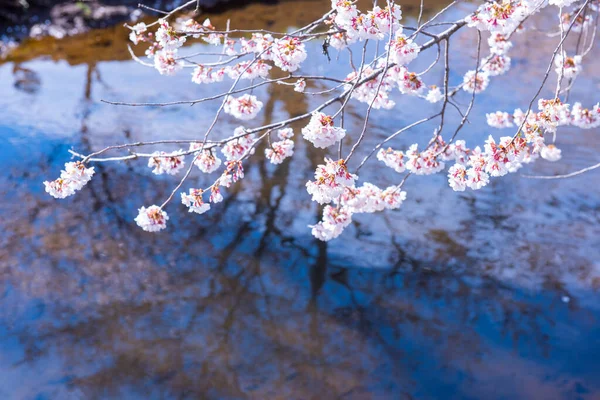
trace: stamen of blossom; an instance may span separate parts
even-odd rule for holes
[[[352,40],[359,40],[361,41],[370,39],[377,40],[383,39],[384,35],[378,28],[373,15],[358,14],[355,18],[354,16],[347,25],[342,27],[346,30],[347,36]]]
[[[454,159],[457,164],[467,165],[471,151],[466,145],[466,142],[463,140],[457,140],[449,145],[447,151],[451,156],[449,159]]]
[[[591,110],[582,108],[581,103],[575,103],[572,108],[571,113],[571,124],[580,128],[585,129],[589,129],[594,128],[600,126],[600,103],[596,104]]]
[[[219,184],[229,187],[230,184],[244,178],[244,171],[242,161],[237,160],[225,161],[226,168],[223,174],[224,177],[230,177],[230,181],[227,180],[227,178],[223,181]]]
[[[376,77],[378,78],[371,79],[355,87],[351,94],[351,98],[368,104],[372,104],[373,109],[378,109],[382,108],[387,109],[392,109],[396,103],[389,98],[389,93],[392,89],[392,79],[385,79],[381,83],[381,77]],[[374,73],[373,68],[366,66],[361,73],[355,71],[348,74],[345,81],[349,82],[345,86],[350,90],[359,78],[361,79]]]
[[[493,34],[497,33],[508,34],[516,30],[524,19],[536,9],[538,1],[503,0],[484,3],[474,13],[466,17],[465,20],[469,27],[474,27],[480,30],[488,30]]]
[[[404,94],[417,95],[421,94],[426,86],[416,73],[410,72],[403,67],[401,67],[401,71],[398,75],[398,79],[397,81],[400,92]]]
[[[61,173],[61,178],[70,182],[74,190],[79,190],[90,181],[95,172],[94,167],[86,168],[82,162],[79,161],[75,162],[69,162],[65,164],[65,169]]]
[[[332,145],[346,136],[346,130],[340,127],[335,127],[332,117],[326,115],[320,112],[313,113],[308,125],[302,129],[302,134],[304,138],[312,143],[316,148],[325,148]]]
[[[378,29],[381,33],[386,34],[390,32],[396,31],[401,28],[399,23],[402,18],[402,14],[401,7],[397,5],[390,1],[386,7],[382,10],[379,6],[375,6],[372,11],[368,11],[371,18]],[[391,16],[390,13],[390,4],[391,6]]]
[[[248,94],[245,94],[237,98],[230,96],[225,100],[224,111],[238,119],[243,120],[250,120],[256,117],[262,108],[264,104],[256,98],[256,96]]]
[[[203,83],[208,84],[223,81],[224,76],[226,72],[223,68],[215,70],[212,68],[199,65],[194,70],[192,73],[192,82],[199,84]]]
[[[252,53],[261,54],[260,58],[264,60],[272,60],[272,51],[270,48],[273,43],[273,37],[269,34],[253,33],[252,38],[248,40],[244,38],[241,39],[241,47],[243,53]]]
[[[564,104],[559,98],[549,100],[541,99],[538,101],[538,105],[540,112],[536,114],[536,121],[545,130],[550,133],[556,132],[557,126],[569,124],[570,118],[569,104]]]
[[[419,175],[429,175],[437,173],[441,171],[445,168],[445,164],[437,159],[436,154],[436,150],[431,148],[419,153],[417,144],[412,144],[406,154],[408,161],[405,167],[412,173]]]
[[[555,58],[555,70],[558,76],[562,76],[566,79],[573,79],[581,72],[582,68],[581,64],[582,62],[582,55],[577,55],[573,57],[569,57],[564,54],[558,54]]]
[[[456,164],[449,168],[448,173],[448,181],[451,188],[455,191],[464,191],[467,186],[467,171],[465,166],[460,164]]]
[[[218,203],[223,201],[223,197],[217,184],[216,186],[211,187],[211,195],[210,193],[209,201],[214,204]]]
[[[395,38],[391,43],[391,45],[386,45],[386,48],[389,52],[389,58],[391,62],[403,66],[408,64],[417,57],[420,50],[419,46],[410,39],[405,36],[402,32],[402,27],[396,33]]]
[[[202,189],[189,189],[189,194],[181,193],[181,197],[182,203],[188,207],[190,212],[194,212],[200,214],[204,213],[210,209],[210,204],[204,202],[202,198],[203,193]]]
[[[490,35],[488,39],[488,44],[490,47],[490,51],[492,54],[503,55],[507,53],[512,47],[512,43],[506,39],[505,35],[499,33],[495,33]]]
[[[324,206],[323,215],[323,220],[315,225],[310,227],[312,228],[312,233],[318,240],[327,241],[336,238],[341,234],[344,228],[348,226],[351,222],[352,213],[344,207],[335,207],[330,205]]]
[[[508,163],[511,161],[507,149],[503,146],[497,144],[491,134],[486,141],[484,155],[486,164],[485,165],[485,171],[492,176],[502,176],[508,174]]]
[[[308,181],[306,185],[308,193],[312,195],[312,200],[322,204],[328,203],[343,193],[345,187],[350,187],[354,185],[354,181],[359,178],[356,175],[349,173],[343,159],[335,161],[325,157],[325,165],[318,165],[314,175],[315,181]]]
[[[239,63],[234,66],[225,68],[225,71],[230,78],[236,80],[241,74],[241,79],[250,79],[248,80],[259,78],[259,77],[264,79],[268,77],[269,72],[272,67],[262,60],[255,61],[257,62],[252,63],[252,61],[244,61]]]
[[[349,0],[332,0],[332,9],[336,10],[335,23],[340,26],[344,27],[350,23],[350,21],[358,15],[358,11],[356,6],[353,1]]]
[[[476,190],[480,189],[485,186],[489,183],[489,175],[484,171],[479,169],[473,168],[469,168],[467,171],[467,184],[471,189]]]
[[[480,93],[486,89],[489,83],[489,74],[482,71],[476,72],[475,69],[467,72],[464,76],[463,83],[463,90],[472,93]]]
[[[489,183],[489,176],[487,172],[485,172],[486,164],[486,158],[477,145],[471,152],[467,165],[471,167],[467,171],[467,184],[471,189],[476,190],[480,189],[485,186]]]
[[[501,75],[505,73],[509,70],[511,65],[511,58],[503,55],[492,55],[486,63],[483,59],[482,62],[482,70],[490,76],[496,76]]]
[[[144,33],[147,31],[147,27],[145,23],[144,22],[140,22],[140,23],[135,24],[131,29],[129,36],[130,41],[135,45],[137,45],[140,41],[144,41],[145,39]]]
[[[291,128],[282,128],[284,129],[279,129],[277,134],[278,138],[282,140],[291,139],[294,135],[293,129]]]
[[[161,50],[156,52],[154,56],[154,65],[155,67],[161,75],[168,75],[166,76],[174,75],[178,71],[183,68],[183,63],[180,61],[175,59],[176,52],[169,50]]]
[[[287,139],[281,141],[273,142],[270,148],[265,149],[265,156],[271,163],[276,164],[282,164],[283,160],[293,155],[294,141]]]
[[[166,228],[166,222],[169,218],[166,212],[162,210],[159,206],[153,205],[147,208],[145,207],[140,208],[138,215],[135,219],[137,225],[141,227],[144,231],[153,232],[157,232],[161,230]]]
[[[82,189],[91,179],[94,174],[94,167],[86,168],[84,163],[80,161],[70,162],[65,164],[65,169],[61,173],[60,178],[53,181],[44,181],[45,191],[53,197],[61,199],[72,195],[77,191]]]
[[[299,79],[294,85],[294,91],[302,93],[305,91],[306,85],[306,81],[303,79]]]
[[[73,195],[75,191],[70,182],[61,178],[59,178],[53,181],[44,181],[45,191],[53,197],[60,199]]]
[[[194,163],[202,172],[207,173],[211,173],[217,170],[220,166],[222,162],[221,159],[214,155],[211,149],[202,150],[202,143],[191,143],[189,150],[191,151],[196,150],[200,150],[194,153],[195,156]]]
[[[181,36],[177,33],[173,27],[171,27],[167,21],[161,18],[160,22],[160,26],[156,32],[156,40],[165,51],[172,51],[176,50],[184,44],[186,40],[186,36]]]
[[[254,154],[254,150],[253,146],[255,141],[255,137],[252,133],[229,141],[224,145],[221,151],[225,157],[229,161],[234,160],[238,160],[245,156],[248,151],[250,151],[249,155]],[[244,127],[239,127],[234,130],[234,135],[238,136],[244,133]]]
[[[381,195],[383,200],[384,206],[387,209],[398,209],[405,200],[407,196],[406,192],[400,190],[400,186],[390,186],[383,191]]]
[[[302,62],[306,59],[307,53],[304,45],[298,38],[284,37],[283,38],[275,40],[273,47],[273,61],[275,65],[284,71],[292,72],[297,70]]]
[[[377,155],[377,159],[383,162],[387,166],[395,170],[396,172],[401,173],[406,170],[406,166],[404,162],[404,154],[402,151],[394,150],[390,147],[386,149],[380,149]]]
[[[148,167],[153,168],[152,172],[157,175],[160,175],[164,173],[171,175],[176,175],[180,170],[184,168],[185,163],[184,156],[180,155],[184,150],[179,150],[178,152],[168,153],[161,151],[157,151],[152,154],[148,161]]]

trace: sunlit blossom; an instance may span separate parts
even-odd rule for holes
[[[144,231],[153,232],[157,232],[161,230],[166,228],[166,222],[169,218],[166,212],[162,210],[159,206],[153,205],[147,208],[145,207],[140,208],[138,215],[135,219],[137,225],[141,227]]]

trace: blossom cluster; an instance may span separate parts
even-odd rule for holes
[[[506,112],[498,111],[490,114],[486,114],[488,124],[493,127],[498,128],[509,128],[514,126],[524,124],[523,131],[530,142],[536,142],[535,138],[544,133],[555,133],[558,126],[572,125],[584,129],[590,129],[600,126],[600,102],[588,109],[583,107],[581,103],[577,102],[569,109],[569,104],[562,103],[561,99],[553,99],[549,100],[541,99],[538,102],[538,112],[531,111],[527,114],[520,109],[516,109],[512,114]]]
[[[402,12],[399,5],[389,2],[385,8],[375,7],[367,13],[361,13],[354,2],[346,0],[332,0],[332,8],[335,12],[331,17],[328,23],[340,29],[340,31],[332,36],[330,42],[333,47],[340,50],[358,41],[363,41],[368,39],[375,40],[380,40],[384,38],[386,34],[397,31],[400,27],[400,21],[402,18]]]
[[[181,150],[171,153],[167,153],[163,151],[155,151],[148,161],[148,167],[152,168],[152,172],[157,175],[165,174],[174,175],[178,174],[185,166],[185,160],[183,155],[180,154],[184,152]]]
[[[526,17],[537,11],[544,0],[499,0],[484,3],[472,14],[466,17],[465,20],[470,27],[474,27],[482,31],[489,31],[492,33],[508,34],[516,30]],[[571,0],[557,0],[560,1],[573,1]]]
[[[399,186],[390,186],[383,190],[373,184],[365,183],[359,187],[347,187],[334,206],[329,204],[324,207],[322,220],[315,225],[311,226],[313,236],[322,241],[328,241],[337,238],[351,222],[353,214],[366,213],[372,213],[389,209],[391,210],[399,208],[406,198],[406,192],[402,191]]]
[[[141,207],[138,211],[138,215],[135,219],[137,225],[141,227],[144,231],[151,232],[157,232],[161,230],[166,228],[166,222],[169,218],[166,212],[161,209],[163,208],[153,205],[149,207]]]
[[[243,157],[254,153],[254,149],[255,137],[253,134],[245,134],[245,130],[243,127],[239,127],[234,130],[234,135],[235,139],[229,140],[222,148],[222,153],[225,157],[227,161],[239,161]]]
[[[293,155],[294,143],[291,139],[293,136],[293,128],[285,128],[278,131],[278,138],[281,140],[271,143],[269,148],[265,149],[265,156],[271,163],[276,164],[281,164],[285,159],[290,157]]]
[[[349,82],[345,85],[347,89],[351,90],[354,85],[354,89],[350,97],[364,103],[371,104],[374,109],[390,109],[395,106],[395,102],[389,98],[389,94],[393,87],[390,79],[382,79],[381,75],[375,78],[369,80],[357,86],[358,81],[374,74],[375,70],[368,66],[359,71],[349,73],[344,81]]]
[[[302,134],[304,138],[313,144],[316,148],[327,148],[345,137],[346,133],[345,129],[334,126],[334,121],[332,117],[320,112],[313,113],[307,126],[302,129]]]
[[[357,177],[356,175],[349,173],[344,160],[332,161],[334,160],[325,157],[325,164],[318,165],[314,175],[315,180],[306,182],[306,187],[309,194],[312,195],[312,200],[321,204],[325,204],[330,202],[343,193],[345,188],[353,186]]]
[[[159,28],[154,33],[148,30],[149,26],[142,22],[130,27],[131,31],[129,38],[134,45],[144,42],[149,43],[149,47],[146,51],[146,56],[154,61],[154,66],[161,75],[173,75],[186,66],[183,56],[179,56],[178,51],[184,44],[188,37],[200,38],[207,43],[214,46],[223,45],[225,55],[239,57],[250,54],[255,55],[258,59],[242,61],[234,65],[218,66],[228,62],[209,65],[196,64],[192,74],[192,83],[203,84],[221,82],[226,75],[232,79],[252,79],[261,78],[266,79],[272,67],[267,61],[271,61],[274,65],[284,71],[294,72],[298,69],[307,56],[305,45],[298,37],[285,36],[274,40],[270,34],[253,33],[251,38],[241,38],[237,40],[215,32],[215,28],[208,18],[201,24],[192,19],[177,24],[177,28],[169,23],[166,19],[159,19]]]
[[[321,204],[327,204],[324,208],[322,221],[311,227],[313,236],[322,241],[327,241],[338,237],[350,223],[353,214],[362,213],[371,213],[388,209],[398,209],[406,197],[406,193],[400,190],[400,186],[391,186],[383,190],[368,182],[359,187],[354,186],[358,176],[348,172],[344,160],[334,161],[325,157],[325,164],[318,166],[314,176],[315,180],[307,182],[306,186],[308,193],[312,195],[313,200]]]
[[[241,120],[250,120],[256,117],[262,108],[264,104],[258,100],[256,96],[248,94],[245,94],[237,98],[230,96],[225,99],[223,111]]]
[[[202,197],[203,193],[203,189],[190,189],[188,194],[184,193],[181,193],[181,199],[183,204],[189,208],[189,212],[194,212],[200,214],[204,213],[210,209],[210,204],[204,202]]]
[[[184,64],[178,57],[178,50],[186,41],[186,37],[177,33],[174,27],[170,25],[165,19],[159,21],[160,25],[156,32],[154,45],[150,48],[153,50],[146,53],[149,58],[153,58],[155,67],[161,75],[173,75],[182,68]]]
[[[560,19],[561,29],[564,31],[568,30],[570,26],[573,33],[580,33],[585,30],[588,29],[593,21],[593,16],[587,13],[576,15],[576,11],[562,13]],[[594,9],[593,8],[593,3],[590,3],[590,8]]]
[[[562,151],[553,144],[546,144],[544,134],[552,134],[556,132],[557,127],[570,124],[585,129],[594,128],[600,126],[600,104],[595,105],[592,109],[584,109],[580,103],[575,103],[570,111],[568,104],[562,103],[559,98],[550,100],[540,99],[538,103],[539,111],[526,113],[519,109],[515,110],[513,114],[499,111],[487,115],[488,124],[493,127],[500,128],[508,128],[516,125],[522,127],[518,135],[501,137],[497,144],[491,134],[485,144],[483,152],[479,147],[465,150],[468,155],[467,161],[460,161],[450,168],[448,176],[450,185],[454,190],[462,191],[467,188],[478,189],[488,184],[490,177],[502,176],[520,169],[523,165],[531,162],[540,157],[549,161],[559,161]]]
[[[418,145],[414,144],[405,152],[388,147],[379,150],[376,157],[387,166],[398,172],[408,171],[416,175],[430,175],[441,171],[445,168],[444,161],[455,161],[448,171],[449,186],[456,191],[464,191],[467,187],[476,190],[488,185],[491,177],[499,177],[519,170],[523,165],[531,162],[540,157],[550,161],[558,161],[561,157],[561,151],[553,144],[545,144],[544,133],[555,133],[558,126],[570,124],[586,129],[600,126],[600,103],[589,109],[585,109],[577,102],[569,111],[569,105],[563,103],[558,99],[545,100],[541,99],[538,103],[539,111],[526,113],[518,109],[512,114],[499,111],[487,115],[488,124],[493,127],[505,128],[523,124],[523,128],[518,135],[501,137],[498,142],[490,135],[486,141],[483,150],[478,146],[472,149],[467,147],[465,140],[457,140],[453,143],[447,144],[438,136],[434,142],[429,144],[424,151],[418,152]]]
[[[191,143],[189,150],[194,152],[195,157],[193,163],[203,172],[208,174],[213,172],[217,170],[222,164],[222,160],[217,156],[213,153],[212,149],[204,149],[203,143]]]
[[[84,163],[79,161],[75,162],[69,162],[65,164],[65,169],[61,173],[60,177],[53,181],[44,181],[45,190],[47,193],[56,198],[62,199],[72,195],[77,191],[82,189],[91,179],[94,174],[94,167],[86,168]]]
[[[555,70],[558,76],[562,76],[567,79],[574,79],[581,72],[582,68],[581,64],[582,62],[582,55],[577,55],[573,57],[568,57],[565,53],[559,54],[555,57]]]

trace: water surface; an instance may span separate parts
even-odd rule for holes
[[[247,176],[222,203],[203,216],[190,216],[182,206],[171,205],[169,230],[160,234],[143,233],[133,222],[139,206],[161,202],[177,183],[171,178],[157,178],[141,163],[96,165],[97,175],[78,195],[60,202],[45,195],[41,181],[57,176],[72,147],[84,152],[115,143],[162,138],[198,138],[218,104],[157,108],[128,108],[103,104],[100,99],[149,102],[200,98],[225,88],[191,85],[188,74],[164,78],[128,59],[125,30],[117,27],[61,40],[49,38],[23,43],[0,67],[0,187],[4,200],[0,205],[2,306],[0,310],[0,399],[242,399],[397,399],[401,398],[544,399],[599,399],[600,315],[600,177],[596,172],[566,180],[534,181],[512,174],[477,192],[455,193],[446,185],[444,174],[407,180],[408,199],[400,210],[358,217],[339,239],[328,243],[314,241],[307,226],[318,221],[319,211],[304,189],[304,183],[325,154],[297,138],[294,159],[275,168],[259,156],[246,164]],[[526,58],[526,48],[553,49],[554,41],[536,33],[516,39],[525,46],[510,53],[520,72],[492,80],[490,92],[480,97],[463,135],[469,141],[482,143],[487,134],[504,135],[485,125],[485,112],[526,107],[547,61],[542,57]],[[211,18],[216,26],[231,18],[233,28],[268,26],[275,31],[301,25],[324,12],[328,2],[298,1],[279,5],[255,5]],[[558,143],[564,154],[560,163],[539,162],[524,169],[529,174],[566,173],[598,162],[600,131],[560,129]],[[355,163],[386,135],[435,109],[421,101],[397,96],[397,112],[374,111],[367,137]],[[317,103],[280,86],[255,90],[266,105],[257,125],[309,111]],[[589,106],[598,102],[598,59],[589,61],[571,97]],[[472,30],[454,39],[454,83],[475,61],[463,50],[475,42]],[[401,176],[374,164],[361,170],[361,178],[382,186],[400,182]],[[393,147],[402,148],[415,142],[426,144],[435,125],[431,123],[398,138]],[[339,73],[335,59],[306,65],[307,73]],[[365,106],[352,102],[346,118],[355,136]],[[238,123],[226,117],[216,134],[226,136]],[[211,177],[197,175],[189,185],[206,185]],[[439,69],[427,82],[441,84]],[[428,65],[425,59],[414,66],[417,71]],[[467,96],[457,100],[465,108]],[[189,52],[203,48],[195,43]]]

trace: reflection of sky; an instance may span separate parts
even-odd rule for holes
[[[44,194],[40,182],[58,174],[71,146],[82,151],[124,141],[201,136],[216,104],[162,108],[127,108],[100,104],[99,99],[145,102],[200,98],[224,89],[190,85],[188,74],[167,78],[128,60],[74,66],[41,58],[18,65],[32,71],[40,82],[30,94],[14,88],[15,64],[0,65],[0,167],[0,185],[5,201],[0,204],[3,297],[0,312],[0,399],[135,398],[403,398],[594,398],[598,396],[598,287],[600,280],[599,227],[600,192],[597,175],[591,174],[569,180],[540,182],[509,175],[477,193],[455,193],[448,188],[443,175],[407,180],[408,199],[400,211],[360,216],[339,239],[326,245],[314,242],[306,226],[318,217],[302,185],[324,154],[297,139],[294,160],[275,168],[258,157],[246,165],[247,177],[231,191],[237,193],[202,217],[190,217],[177,203],[170,206],[171,225],[166,233],[152,236],[139,230],[132,221],[138,207],[162,200],[176,183],[172,178],[155,178],[142,163],[97,166],[97,177],[76,197],[58,202]],[[487,134],[504,135],[486,126],[484,112],[525,107],[540,76],[530,73],[493,79],[490,89],[511,88],[480,97],[463,135],[481,143]],[[596,162],[598,131],[563,130],[557,139],[565,158],[555,165],[542,161],[525,171],[546,174],[571,171]],[[385,135],[433,109],[419,99],[396,97],[397,113],[374,111],[361,157]],[[304,112],[315,104],[281,86],[254,92],[265,102],[264,123]],[[583,77],[573,98],[595,104],[598,82],[591,69]],[[374,163],[359,175],[382,186],[400,181],[397,174]],[[396,148],[428,141],[433,124],[395,140]],[[473,60],[458,56],[452,81],[457,82]],[[354,127],[365,105],[350,103],[347,126]],[[539,71],[515,50],[512,64]],[[227,118],[217,134],[225,136],[238,124]],[[307,65],[308,73],[332,67]],[[194,180],[205,185],[210,179],[197,175]],[[471,40],[457,37],[456,48]],[[465,107],[469,96],[460,96],[458,102]],[[429,64],[424,59],[415,71]]]

